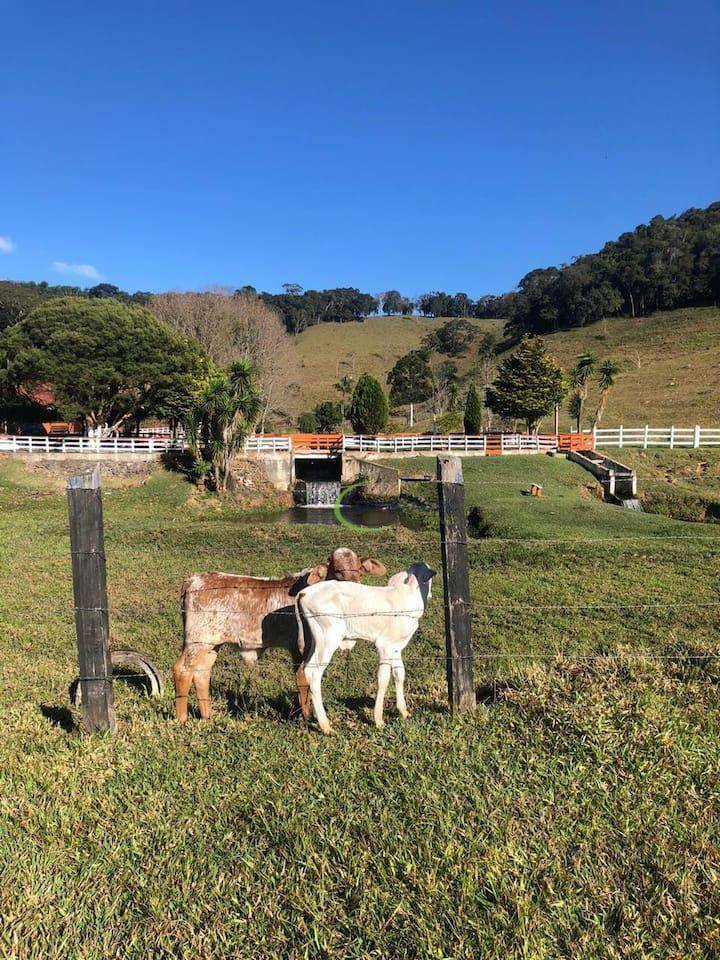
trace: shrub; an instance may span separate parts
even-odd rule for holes
[[[464,413],[464,429],[466,434],[476,435],[482,432],[482,404],[475,385],[471,383],[467,396]]]
[[[315,412],[307,411],[300,414],[298,418],[298,430],[302,433],[316,433],[318,428]]]
[[[388,422],[388,401],[377,379],[366,373],[360,377],[354,390],[348,414],[354,431],[358,433],[374,434],[384,430]]]
[[[343,418],[342,408],[340,404],[329,401],[324,401],[314,407],[314,417],[316,424],[316,429],[318,433],[335,433],[342,422]]]

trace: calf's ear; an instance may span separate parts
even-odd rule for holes
[[[379,560],[367,557],[361,560],[361,569],[365,572],[373,575],[382,577],[387,575],[387,569]]]
[[[328,565],[325,563],[320,563],[309,574],[307,580],[308,585],[314,584],[326,579],[328,570]]]

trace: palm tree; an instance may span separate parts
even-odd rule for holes
[[[578,400],[573,402],[573,414],[576,418],[576,424],[577,432],[580,433],[583,408],[588,395],[589,380],[597,368],[598,358],[594,353],[586,353],[579,356],[570,375],[571,386],[576,389]]]
[[[343,420],[347,414],[347,408],[346,397],[349,397],[352,393],[354,380],[352,376],[348,375],[345,375],[332,386],[340,393],[342,398],[341,405]]]
[[[227,372],[216,372],[200,381],[188,409],[183,417],[186,436],[200,474],[211,474],[214,487],[220,493],[226,492],[230,483],[233,460],[260,413],[262,404],[261,395],[254,381],[252,363],[246,359],[233,362]]]
[[[606,408],[609,392],[615,384],[617,375],[619,374],[621,368],[619,363],[613,360],[609,359],[604,361],[599,368],[599,376],[598,381],[600,389],[600,394],[594,418],[594,426],[599,423]]]

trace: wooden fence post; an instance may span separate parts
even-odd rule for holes
[[[467,551],[467,528],[464,499],[464,486],[461,459],[455,456],[437,456],[438,497],[440,520],[441,550],[445,604],[446,665],[449,703],[452,709],[473,712],[477,709],[473,675],[469,580]]]
[[[69,478],[67,487],[78,656],[83,715],[84,732],[108,731],[115,734],[117,727],[114,706],[111,657],[109,647],[109,619],[107,598],[102,505],[99,465],[92,470]]]

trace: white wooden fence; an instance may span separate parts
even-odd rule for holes
[[[376,436],[344,435],[335,449],[352,452],[403,453],[452,451],[458,453],[485,454],[540,453],[559,449],[559,438],[552,434],[492,434],[475,436],[394,435]],[[184,440],[158,436],[121,438],[26,436],[0,435],[0,452],[25,453],[66,453],[151,454],[184,450]],[[655,428],[649,427],[629,428],[623,425],[615,428],[598,428],[593,431],[594,446],[696,448],[707,446],[720,446],[720,428],[682,427]],[[244,443],[245,452],[257,453],[289,451],[293,449],[304,449],[302,440],[289,435],[251,435]],[[318,451],[330,452],[329,448],[319,447]],[[568,448],[561,443],[560,449]]]
[[[244,443],[244,448],[245,452],[269,452],[288,451],[292,449],[292,440],[290,436],[284,436],[262,435],[261,434],[248,436]]]
[[[117,438],[78,437],[74,436],[56,437],[0,435],[0,452],[25,453],[136,453],[151,454],[183,449],[183,441],[174,441],[170,438],[143,437]]]
[[[684,447],[697,448],[705,446],[720,446],[720,427],[703,428],[698,425],[690,427],[676,427],[656,428],[648,426],[631,428],[622,425],[614,428],[596,428],[593,432],[595,446],[615,446],[619,447],[630,446],[641,447],[645,449],[652,447]]]
[[[431,435],[409,436],[378,436],[344,435],[342,445],[343,451],[398,453],[402,452],[441,451],[476,452],[481,453],[485,451],[485,436],[435,436]]]

